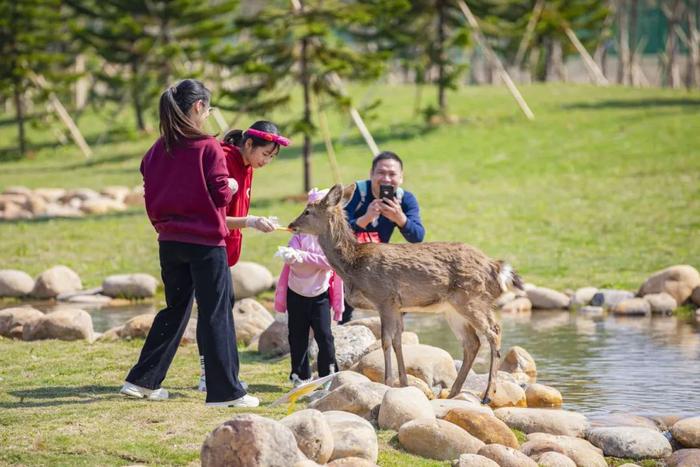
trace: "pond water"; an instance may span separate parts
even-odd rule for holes
[[[503,315],[499,317],[503,331],[502,353],[515,344],[524,348],[535,358],[538,371],[538,382],[555,387],[563,394],[565,409],[578,411],[590,416],[602,415],[615,411],[621,411],[644,415],[669,414],[700,415],[700,325],[673,317],[627,318],[608,316],[604,318],[592,319],[564,311],[538,311],[525,315]],[[456,359],[462,359],[462,350],[442,316],[425,314],[406,314],[405,328],[418,334],[422,343],[444,348]],[[93,307],[69,304],[63,305],[31,304],[42,311],[50,311],[62,307],[80,307],[92,314],[94,330],[100,332],[123,323],[133,316],[156,311],[153,304],[140,304],[123,307]],[[475,363],[475,370],[480,374],[488,371],[488,346],[484,344]],[[357,317],[372,315],[357,313]]]

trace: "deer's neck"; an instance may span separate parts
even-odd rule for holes
[[[346,220],[343,215],[339,213],[332,217],[327,230],[318,237],[320,245],[329,263],[340,275],[345,280],[346,280],[357,259],[357,254],[356,250],[357,242]]]

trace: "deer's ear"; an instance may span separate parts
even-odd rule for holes
[[[343,188],[342,195],[342,204],[345,205],[351,200],[354,194],[356,187],[356,185],[357,184],[353,183]]]
[[[343,196],[342,186],[340,184],[336,184],[330,189],[328,193],[324,199],[325,204],[330,207],[339,204]]]

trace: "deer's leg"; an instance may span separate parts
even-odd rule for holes
[[[469,324],[465,324],[462,337],[463,355],[463,362],[459,372],[448,397],[449,398],[455,397],[460,392],[465,381],[472,366],[479,349],[480,345],[479,337],[473,327]]]
[[[397,321],[398,325],[396,326],[396,330],[393,339],[393,348],[395,352],[397,361],[400,385],[404,387],[408,386],[407,375],[404,361],[402,351],[402,343],[403,321],[403,316],[401,315]]]
[[[485,334],[490,346],[491,354],[489,376],[487,386],[482,401],[483,404],[489,404],[491,397],[496,391],[495,383],[497,375],[498,367],[496,364],[499,360],[500,356],[501,330],[499,325],[491,319],[491,323],[489,328]]]
[[[392,372],[392,366],[391,351],[393,339],[397,328],[397,314],[390,311],[385,311],[385,309],[380,309],[382,347],[384,355],[385,371],[384,379],[387,386],[391,386]]]

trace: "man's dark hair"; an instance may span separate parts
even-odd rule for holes
[[[401,159],[398,155],[393,152],[389,151],[385,151],[375,156],[372,162],[371,171],[373,173],[378,163],[384,160],[393,160],[398,162],[403,171],[403,163]]]

